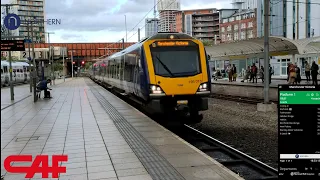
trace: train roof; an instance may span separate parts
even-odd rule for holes
[[[12,61],[12,66],[29,66],[29,63],[25,62],[20,62]],[[1,66],[9,66],[9,62],[5,60],[2,60],[1,62]],[[32,63],[31,66],[33,66]]]
[[[173,32],[158,32],[158,33],[148,38],[143,39],[140,41],[130,46],[125,49],[110,56],[101,60],[107,60],[112,59],[121,55],[125,53],[130,52],[138,48],[139,47],[141,47],[143,43],[147,40],[165,39],[166,39],[170,40],[172,35],[174,36],[174,39],[195,39],[191,36],[183,33]]]

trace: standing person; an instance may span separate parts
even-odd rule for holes
[[[259,70],[259,76],[261,79],[263,83],[264,81],[264,68],[262,65],[261,68]]]
[[[233,76],[232,74],[233,80],[234,81],[236,81],[237,75],[237,67],[236,69],[235,64],[233,64],[232,70]]]
[[[251,68],[251,76],[252,82],[253,84],[255,79],[257,84],[257,66],[256,68],[255,64],[254,62]]]
[[[300,69],[297,65],[296,63],[295,65],[295,71],[296,73],[295,84],[300,84],[301,80],[301,73]]]
[[[232,82],[232,76],[233,74],[231,64],[229,64],[227,68],[228,78],[229,78],[229,82]]]
[[[296,76],[295,66],[292,64],[290,64],[289,69],[289,84],[293,84],[295,82]]]
[[[317,78],[319,67],[315,62],[315,61],[312,62],[311,71],[312,81],[312,85],[318,85]]]
[[[271,84],[271,80],[273,74],[274,76],[274,71],[270,64],[269,65],[269,84]]]
[[[289,62],[287,65],[287,82],[289,82],[290,78],[290,67],[291,63]]]
[[[308,84],[311,79],[310,76],[310,66],[308,62],[306,60],[305,63],[305,73],[307,80],[307,82]]]

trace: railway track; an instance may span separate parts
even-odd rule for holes
[[[180,137],[220,163],[240,176],[247,180],[255,180],[270,179],[268,180],[278,179],[278,170],[248,155],[220,141],[201,132],[186,124],[183,124],[181,128],[181,125],[176,126],[176,125],[171,126],[163,125],[167,128]],[[137,106],[136,102],[130,100],[114,92],[109,90],[106,86],[99,81],[93,79],[93,81],[106,89],[116,95],[123,100],[137,108],[141,111],[146,114],[150,117],[143,109]],[[153,116],[152,119],[156,120]]]
[[[211,97],[212,98],[227,100],[232,101],[244,103],[251,104],[255,104],[260,103],[264,101],[263,99],[253,98],[238,96],[227,95],[221,94],[212,94]],[[275,101],[271,101],[269,102],[277,104],[279,102]]]
[[[250,156],[216,139],[205,134],[190,126],[185,124],[183,128],[178,128],[175,130],[171,130],[177,135],[203,152],[217,161],[243,178],[247,180],[258,180],[267,179],[269,180],[278,179],[278,170]]]

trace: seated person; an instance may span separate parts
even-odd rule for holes
[[[44,98],[51,98],[50,96],[50,92],[46,90],[49,90],[47,89],[51,90],[53,89],[48,88],[47,85],[49,83],[51,83],[51,79],[47,79],[49,80],[44,80],[40,81],[37,85],[37,89],[41,91],[43,90],[44,92]]]

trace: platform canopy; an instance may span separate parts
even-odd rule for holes
[[[225,43],[217,45],[211,46],[205,46],[207,54],[211,56],[211,59],[218,60],[243,59],[254,57],[263,57],[264,53],[264,37],[230,43]],[[269,43],[269,48],[270,56],[277,56],[293,54],[320,54],[320,37],[315,37],[303,39],[295,40],[290,39],[282,37],[270,36]]]

